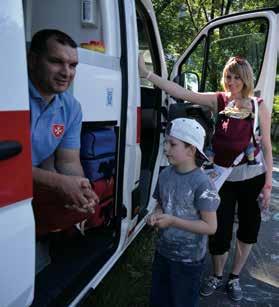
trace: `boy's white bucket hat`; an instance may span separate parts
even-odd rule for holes
[[[203,128],[199,122],[194,119],[186,118],[177,118],[173,120],[172,120],[168,131],[167,134],[191,145],[195,146],[201,155],[207,160],[208,160],[208,158],[203,151],[204,143],[206,135],[204,128]]]

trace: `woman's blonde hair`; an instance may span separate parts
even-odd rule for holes
[[[226,81],[226,77],[228,73],[229,72],[237,75],[240,77],[244,84],[243,85],[242,94],[244,98],[248,98],[249,96],[253,96],[254,87],[253,78],[253,71],[251,66],[247,60],[241,57],[237,56],[235,57],[231,57],[227,62],[223,70],[223,76],[222,74],[221,84],[226,92],[229,91]]]

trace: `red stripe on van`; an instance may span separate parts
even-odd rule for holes
[[[16,141],[20,143],[22,147],[22,151],[18,154],[5,160],[0,160],[0,208],[28,198],[32,197],[32,167],[31,156],[30,133],[30,118],[29,111],[0,111],[0,141]]]
[[[140,144],[141,136],[141,107],[137,107],[137,128],[136,143],[139,144]]]

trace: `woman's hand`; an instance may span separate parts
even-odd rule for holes
[[[148,69],[146,67],[143,55],[144,54],[140,53],[138,59],[138,64],[140,77],[145,78],[148,74]]]
[[[263,210],[269,208],[270,201],[271,197],[271,188],[267,187],[269,188],[264,187],[262,190],[261,194],[262,196],[262,207],[261,209]]]

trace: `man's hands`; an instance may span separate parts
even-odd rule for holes
[[[94,207],[99,203],[99,199],[95,192],[93,191],[91,186],[89,180],[83,177],[77,176],[70,176],[62,175],[58,189],[66,203],[65,207],[69,209],[73,209],[79,212],[84,213],[94,213],[95,211]]]

